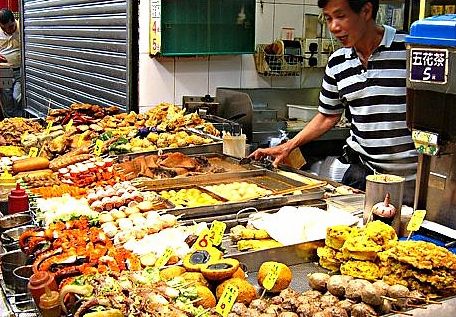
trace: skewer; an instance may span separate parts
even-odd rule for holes
[[[402,314],[408,316],[413,316],[413,315],[412,313],[404,312],[393,310],[390,311],[396,314]]]
[[[424,305],[418,305],[406,303],[406,306],[416,308],[426,309],[428,308]]]
[[[383,299],[385,299],[393,302],[397,302],[397,299],[385,296],[379,296]]]

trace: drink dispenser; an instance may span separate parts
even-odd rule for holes
[[[411,25],[410,35],[406,37],[407,47],[407,124],[412,133],[412,137],[419,154],[419,160],[414,208],[427,210],[426,219],[434,221],[452,228],[456,230],[456,184],[456,15],[443,15],[432,17],[417,21]]]

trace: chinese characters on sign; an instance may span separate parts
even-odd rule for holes
[[[150,5],[150,37],[149,42],[150,54],[154,55],[160,52],[161,48],[161,0],[151,0]]]
[[[444,84],[447,82],[448,64],[448,50],[444,49],[412,49],[410,51],[410,81],[417,81]]]

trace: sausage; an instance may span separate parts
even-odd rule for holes
[[[30,171],[46,169],[48,169],[50,163],[48,159],[43,157],[32,157],[13,162],[12,169],[13,173],[25,172]]]

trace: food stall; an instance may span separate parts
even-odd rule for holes
[[[68,109],[51,110],[43,123],[24,118],[6,119],[0,122],[2,163],[1,185],[3,198],[11,203],[5,207],[10,214],[0,218],[2,289],[1,311],[14,316],[164,316],[275,316],[286,317],[309,316],[378,316],[388,314],[420,316],[455,316],[456,257],[453,246],[442,247],[444,232],[438,232],[440,239],[417,241],[401,238],[393,227],[379,220],[370,221],[363,227],[358,209],[327,208],[324,199],[332,196],[353,198],[351,205],[361,197],[351,189],[288,167],[272,168],[270,164],[224,155],[219,131],[196,114],[164,103],[145,113],[120,113],[116,107],[107,108],[85,104],[74,104]],[[418,147],[439,146],[452,156],[452,125],[441,131],[433,131],[434,126],[418,117],[425,105],[420,101],[409,103],[414,115],[409,121],[411,128],[429,133],[440,133],[435,143],[424,144],[423,138],[414,137]],[[408,83],[409,95],[433,92],[432,83],[415,85],[412,76]],[[446,64],[454,65],[452,48],[425,48],[419,52],[447,51]],[[422,182],[417,193],[416,208],[432,208],[423,205],[421,192],[432,185]],[[427,156],[422,156],[420,168],[422,180],[428,177]],[[454,84],[449,66],[445,83],[450,89]],[[413,56],[415,44],[411,37],[409,51]],[[443,225],[451,226],[441,217],[433,217]],[[441,207],[436,213],[448,212]],[[391,207],[384,201],[382,208]]]

